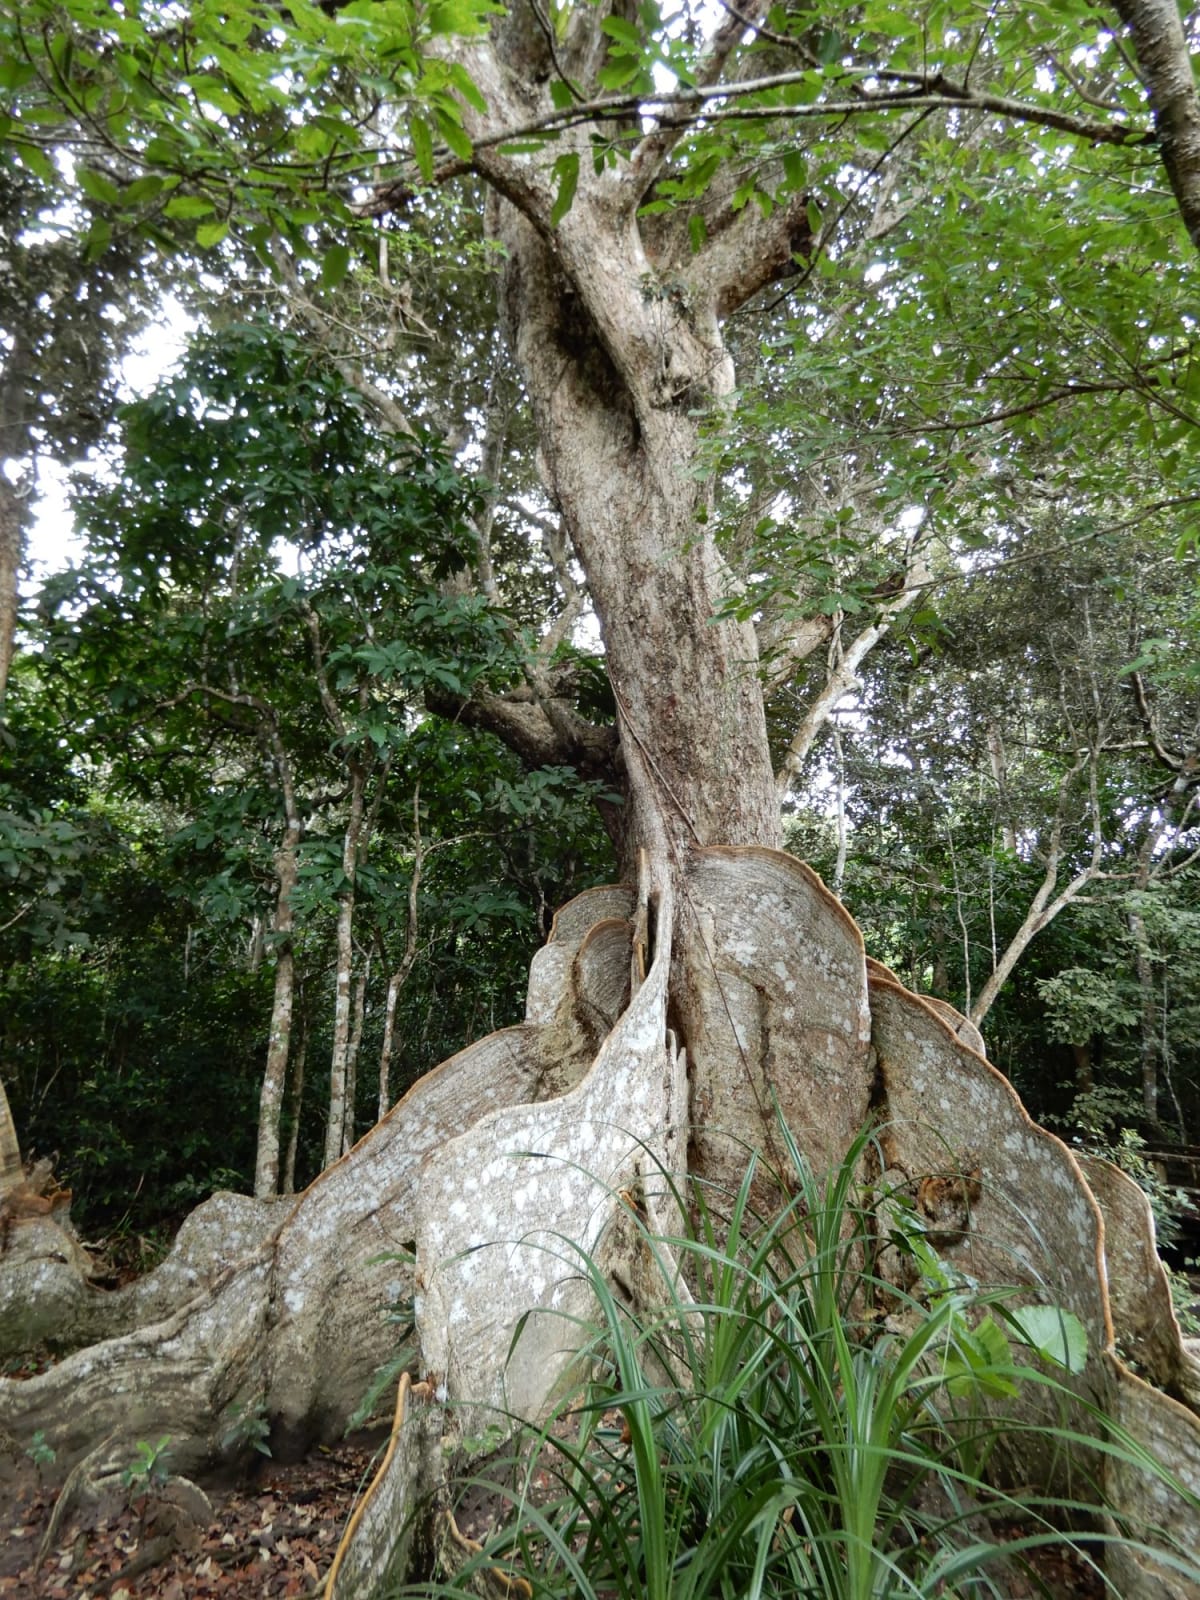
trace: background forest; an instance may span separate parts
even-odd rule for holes
[[[24,582],[13,657],[0,676],[0,1074],[26,1155],[55,1153],[84,1231],[163,1232],[215,1186],[292,1191],[340,1154],[422,1073],[475,1037],[521,1017],[528,960],[562,901],[615,873],[603,764],[549,765],[522,705],[610,723],[615,713],[581,575],[540,482],[527,403],[501,334],[496,270],[470,174],[435,177],[433,136],[455,150],[444,109],[408,129],[424,185],[378,217],[365,189],[247,209],[229,171],[191,170],[168,147],[150,176],[90,135],[86,105],[73,126],[51,117],[0,153],[0,418],[5,428],[0,520],[9,568],[23,548],[48,466],[70,469],[79,560]],[[809,185],[810,238],[783,276],[730,320],[738,405],[708,419],[707,471],[729,576],[726,609],[759,622],[788,845],[814,865],[862,924],[870,954],[972,1016],[1035,1117],[1163,1187],[1150,1153],[1200,1146],[1200,550],[1200,386],[1193,266],[1155,150],[1132,145],[1119,160],[1049,126],[1034,143],[983,113],[936,109],[812,145],[796,123],[783,156],[753,122],[725,126],[709,152],[751,207],[779,204],[764,174]],[[1120,111],[1130,93],[1121,40],[1097,23],[1089,48],[1056,55],[1054,7],[1023,6],[1025,36],[1007,35],[1029,91],[1076,83],[1081,103]],[[191,85],[196,117],[223,128],[232,162],[252,89],[250,55]],[[309,160],[330,160],[321,99],[379,107],[363,63],[336,59],[310,87]],[[123,358],[186,313],[188,349],[145,394],[128,393]],[[8,19],[0,91],[20,97],[51,69]],[[815,7],[804,35],[825,71],[855,46]],[[707,157],[701,133],[686,182],[700,183]]]

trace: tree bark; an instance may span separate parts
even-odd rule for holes
[[[1178,0],[1114,0],[1114,7],[1129,32],[1150,102],[1161,157],[1181,216],[1193,244],[1200,250],[1200,100]]]
[[[260,1093],[254,1193],[259,1199],[271,1196],[279,1191],[279,1160],[280,1126],[291,1041],[295,980],[293,940],[294,922],[293,899],[298,873],[298,854],[304,828],[296,801],[289,759],[273,723],[267,730],[284,806],[285,831],[275,856],[276,900],[273,922],[275,976],[267,1056]]]
[[[352,1005],[351,1028],[346,1061],[346,1107],[343,1137],[342,1154],[348,1152],[356,1140],[357,1071],[363,1030],[365,1022],[366,998],[371,965],[369,956],[365,956],[355,982]]]
[[[17,486],[0,470],[0,720],[3,719],[9,676],[15,648],[20,572],[23,559],[26,511],[25,502]]]
[[[3,1083],[0,1079],[0,1194],[18,1185],[23,1179],[23,1167],[15,1124]]]
[[[342,1153],[347,1117],[347,1068],[350,1044],[354,948],[353,935],[356,878],[364,815],[365,769],[360,761],[351,764],[350,810],[343,841],[342,884],[338,899],[335,960],[335,1005],[325,1157],[326,1166],[336,1161]]]
[[[308,1037],[308,1032],[302,1012],[298,1040],[293,1053],[291,1106],[292,1114],[281,1185],[281,1194],[292,1196],[295,1192],[295,1171],[302,1112]]]
[[[1200,1493],[1200,1427],[1189,1410],[1147,1387],[1116,1359],[1102,1216],[1069,1150],[1031,1123],[1009,1085],[925,1003],[868,964],[858,928],[807,867],[778,852],[779,818],[752,630],[717,613],[730,585],[704,516],[698,413],[730,396],[733,377],[718,320],[790,265],[808,237],[804,196],[763,214],[705,201],[709,242],[693,255],[684,224],[642,228],[637,213],[676,135],[651,127],[624,165],[594,168],[588,128],[569,130],[559,148],[581,156],[574,206],[553,225],[553,183],[537,161],[502,156],[499,134],[550,104],[551,47],[532,7],[515,4],[487,37],[439,42],[469,69],[489,109],[463,109],[478,174],[491,186],[490,233],[504,248],[506,321],[534,409],[543,475],[589,580],[613,682],[628,798],[623,851],[638,883],[594,890],[562,910],[531,971],[526,1023],[480,1042],[427,1076],[281,1217],[259,1202],[236,1243],[176,1251],[158,1285],[103,1303],[66,1279],[55,1325],[67,1339],[102,1330],[113,1338],[24,1383],[0,1382],[0,1426],[21,1441],[41,1430],[64,1467],[102,1438],[173,1433],[180,1465],[213,1452],[219,1411],[247,1393],[266,1397],[279,1449],[339,1430],[393,1341],[383,1308],[411,1294],[422,1363],[458,1404],[456,1423],[469,1432],[472,1406],[536,1416],[567,1367],[589,1309],[577,1251],[587,1250],[636,1308],[649,1304],[644,1254],[620,1220],[639,1189],[660,1234],[674,1228],[668,1179],[741,1180],[750,1150],[771,1152],[778,1107],[816,1171],[840,1160],[868,1116],[877,1119],[888,1167],[910,1185],[960,1162],[978,1184],[980,1202],[956,1224],[963,1270],[1071,1311],[1088,1331],[1089,1363],[1079,1387]],[[564,69],[590,82],[606,41],[579,10],[562,45]],[[1186,1394],[1177,1328],[1160,1351],[1118,1329],[1150,1375]],[[1117,1509],[1157,1524],[1161,1509],[1134,1473],[1114,1485]],[[0,1328],[26,1304],[29,1277],[0,1279]],[[1194,1548],[1199,1530],[1191,1501],[1179,1496],[1179,1533]],[[175,1317],[145,1316],[172,1292]],[[722,37],[736,39],[743,22],[731,15]]]

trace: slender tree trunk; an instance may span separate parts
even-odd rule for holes
[[[1129,910],[1127,921],[1135,952],[1135,968],[1140,996],[1139,1059],[1143,1113],[1150,1122],[1158,1122],[1158,1013],[1156,980],[1145,921],[1139,911]]]
[[[1090,1092],[1094,1086],[1094,1073],[1091,1042],[1082,1044],[1072,1042],[1069,1046],[1075,1070],[1075,1087],[1081,1093]]]
[[[19,577],[23,558],[26,509],[24,498],[18,488],[0,471],[0,719],[3,718],[9,674],[14,653],[19,591]]]
[[[36,443],[31,434],[30,393],[36,381],[34,353],[29,335],[18,317],[10,348],[4,353],[0,379],[0,441],[2,453],[18,476],[14,479],[0,470],[0,723],[4,716],[8,682],[15,649],[20,574],[24,556],[29,499],[35,480]]]
[[[413,863],[407,896],[405,946],[399,965],[389,978],[386,998],[383,1036],[379,1064],[378,1119],[382,1120],[390,1106],[390,1073],[394,1042],[395,1016],[399,995],[415,963],[417,954],[419,894],[425,859],[425,848],[422,837],[420,815],[420,789],[418,784],[413,796]]]
[[[363,825],[366,772],[361,761],[355,760],[351,767],[350,811],[344,835],[342,866],[342,888],[339,897],[336,933],[334,1030],[330,1071],[329,1111],[325,1150],[325,1165],[330,1165],[342,1155],[347,1118],[347,1070],[350,1046],[354,947],[353,934],[356,877]]]
[[[353,996],[351,1030],[346,1063],[346,1107],[343,1138],[343,1154],[354,1145],[356,1135],[357,1069],[365,1018],[366,998],[371,963],[368,955],[355,981]]]
[[[298,1037],[293,1053],[291,1095],[292,1113],[280,1193],[287,1195],[295,1194],[295,1175],[299,1133],[301,1124],[308,1035],[308,1030],[302,1011],[300,1019]]]
[[[290,764],[276,730],[272,727],[269,735],[284,802],[285,832],[275,858],[277,889],[273,922],[275,977],[267,1057],[261,1085],[254,1195],[267,1198],[278,1191],[280,1125],[291,1040],[295,979],[293,944],[294,918],[293,898],[298,872],[298,855],[303,829],[291,779]]]
[[[1149,1121],[1158,1122],[1159,1013],[1156,978],[1148,929],[1135,897],[1130,901],[1126,919],[1134,950],[1135,968],[1140,997],[1139,1064],[1143,1111]],[[1168,823],[1170,804],[1160,823],[1151,826],[1140,848],[1134,885],[1135,895],[1146,890],[1150,882],[1155,854]]]
[[[993,970],[969,1013],[970,1020],[979,1026],[990,1010],[1008,977],[1035,936],[1076,899],[1083,890],[1103,874],[1103,846],[1095,787],[1096,777],[1094,753],[1086,757],[1061,780],[1056,814],[1046,852],[1043,879],[1032,899],[1024,920],[1007,947],[994,962]],[[1093,834],[1090,860],[1059,893],[1055,895],[1062,858],[1062,837],[1065,811],[1074,780],[1086,765],[1092,792]]]

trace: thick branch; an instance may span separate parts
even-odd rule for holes
[[[1144,681],[1140,673],[1134,670],[1129,674],[1139,715],[1146,730],[1148,743],[1156,758],[1171,772],[1194,779],[1200,766],[1196,752],[1175,754],[1169,751],[1162,741],[1157,719],[1149,702]]]
[[[1193,244],[1200,250],[1200,106],[1190,53],[1177,0],[1114,0],[1115,9],[1128,29],[1147,90],[1162,159],[1183,220]]]
[[[819,615],[782,623],[773,623],[768,617],[757,626],[764,681],[764,698],[768,700],[788,681],[797,666],[822,645],[829,642],[835,625],[833,617],[826,615]]]
[[[796,269],[796,258],[809,254],[813,241],[808,212],[808,195],[796,193],[766,216],[754,202],[746,204],[702,249],[688,273],[701,303],[714,305],[719,318],[730,315],[768,284]]]
[[[530,696],[501,695],[479,690],[468,700],[444,692],[430,689],[426,693],[427,708],[439,716],[493,733],[531,768],[559,765],[574,767],[582,776],[616,784],[618,736],[614,727],[597,726],[580,717],[568,701],[557,698],[541,704]]]

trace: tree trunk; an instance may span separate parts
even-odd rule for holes
[[[552,223],[553,194],[536,161],[504,157],[499,133],[536,107],[547,44],[531,10],[516,4],[485,38],[444,42],[477,79],[489,111],[463,110],[477,173],[505,198],[489,201],[492,236],[505,247],[506,321],[534,409],[543,473],[591,586],[615,697],[627,794],[621,848],[630,883],[590,891],[562,909],[531,971],[525,1024],[486,1038],[424,1077],[340,1162],[342,1112],[331,1113],[326,1171],[289,1209],[249,1201],[235,1233],[229,1196],[196,1218],[163,1268],[131,1293],[102,1298],[62,1273],[54,1327],[60,1341],[110,1336],[28,1382],[0,1382],[0,1426],[20,1442],[41,1431],[63,1471],[84,1453],[168,1431],[180,1469],[216,1454],[221,1410],[248,1396],[265,1397],[278,1452],[339,1431],[394,1341],[385,1308],[411,1295],[422,1366],[455,1400],[454,1424],[468,1434],[495,1413],[536,1416],[567,1369],[590,1308],[578,1251],[587,1251],[634,1308],[653,1305],[644,1252],[627,1223],[628,1195],[643,1195],[651,1228],[675,1227],[669,1181],[691,1174],[737,1186],[751,1150],[771,1151],[779,1110],[818,1172],[840,1160],[865,1120],[875,1117],[889,1173],[909,1186],[948,1169],[970,1173],[980,1199],[956,1224],[951,1257],[972,1275],[1072,1311],[1089,1332],[1089,1361],[1078,1387],[1200,1493],[1200,1426],[1192,1412],[1135,1377],[1114,1355],[1109,1285],[1129,1273],[1117,1307],[1145,1307],[1166,1281],[1147,1255],[1106,1250],[1101,1212],[1070,1151],[1030,1121],[1011,1088],[937,1011],[868,963],[857,926],[809,869],[777,850],[779,819],[752,629],[717,613],[730,585],[704,516],[697,413],[731,394],[732,376],[718,321],[786,268],[808,237],[804,195],[764,215],[715,196],[704,248],[637,216],[670,138],[651,129],[626,164],[595,170],[587,127],[563,135],[582,160],[573,208]],[[1117,1333],[1149,1375],[1192,1404],[1185,1353],[1173,1324],[1152,1343],[1139,1322]],[[1186,1546],[1200,1541],[1191,1501],[1164,1510],[1132,1471],[1107,1486],[1134,1521],[1172,1521]],[[32,1267],[0,1279],[0,1335],[29,1337]],[[339,978],[348,999],[352,897],[339,910]],[[1173,1592],[1135,1574],[1122,1578],[1126,1599]],[[585,69],[574,33],[565,70]],[[433,1487],[436,1463],[409,1494]],[[347,828],[347,882],[357,859]],[[1132,1221],[1139,1250],[1150,1232]],[[736,38],[741,13],[721,25]]]
[[[19,488],[0,470],[0,722],[3,718],[9,674],[14,653],[19,595],[19,580],[24,550],[25,504]]]
[[[298,855],[303,827],[294,794],[289,763],[276,729],[272,725],[269,734],[285,810],[285,831],[275,858],[276,880],[276,903],[273,921],[275,977],[267,1057],[261,1086],[254,1191],[257,1198],[273,1197],[279,1190],[279,1159],[280,1125],[291,1040],[295,982],[293,940],[294,921],[293,900],[299,865]]]
[[[346,1062],[346,1106],[342,1153],[347,1153],[354,1143],[356,1134],[357,1070],[365,1018],[366,998],[371,963],[369,957],[364,957],[362,967],[355,981],[353,995],[351,1029]]]
[[[330,1165],[342,1155],[347,1118],[347,1066],[350,1047],[354,945],[353,928],[356,877],[363,823],[366,774],[362,762],[356,761],[351,765],[351,790],[350,811],[345,831],[342,864],[342,885],[338,900],[335,964],[335,1011],[330,1075],[329,1108],[325,1150],[325,1164]]]
[[[1137,910],[1130,909],[1127,919],[1135,954],[1135,967],[1140,997],[1139,1059],[1143,1114],[1152,1125],[1158,1121],[1158,1019],[1157,988],[1145,921]]]
[[[6,1092],[0,1080],[0,1195],[21,1182],[24,1172],[20,1151],[19,1141]]]
[[[292,1078],[292,1113],[280,1192],[288,1196],[295,1194],[295,1175],[298,1144],[301,1123],[308,1036],[308,1031],[302,1013],[298,1038],[293,1055]]]
[[[735,620],[714,621],[730,581],[703,520],[708,496],[694,472],[699,440],[696,410],[706,396],[729,390],[732,375],[714,323],[703,340],[656,280],[631,215],[615,230],[583,214],[564,219],[556,251],[510,206],[501,203],[494,232],[509,254],[506,307],[514,345],[525,373],[538,423],[544,476],[588,577],[605,644],[627,765],[632,747],[641,754],[646,784],[637,792],[624,852],[627,866],[648,838],[662,832],[678,849],[711,842],[776,844],[780,831],[753,631]]]

